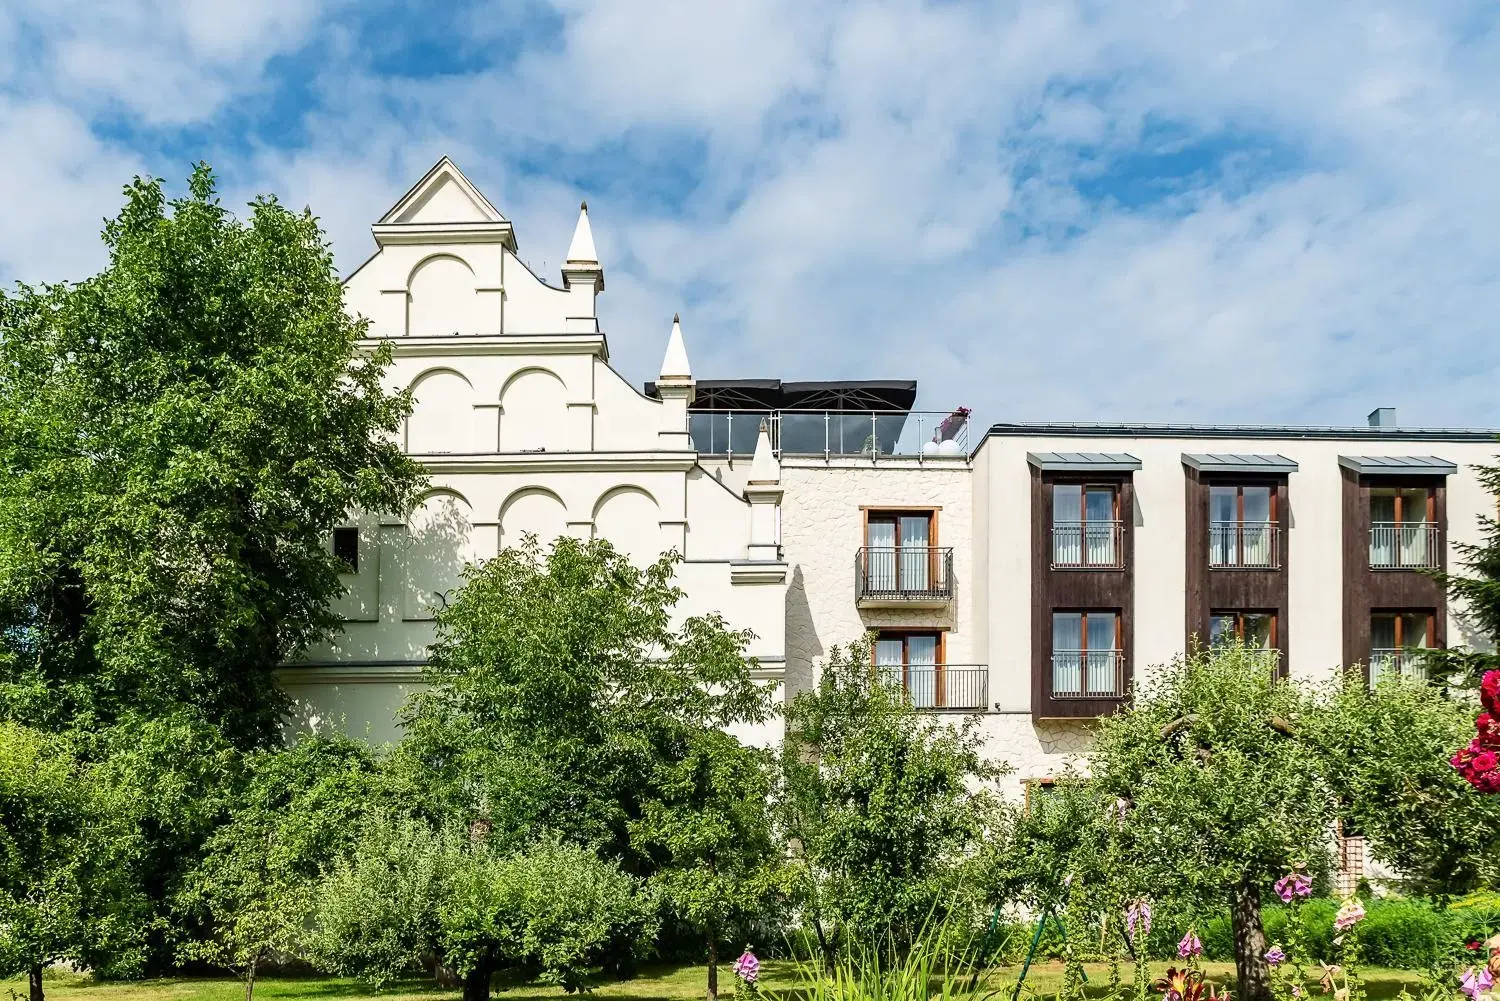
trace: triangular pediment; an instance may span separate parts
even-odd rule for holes
[[[444,157],[380,219],[378,225],[401,224],[431,225],[505,222],[504,218],[448,157]]]

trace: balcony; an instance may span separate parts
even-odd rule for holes
[[[1122,650],[1057,650],[1052,654],[1052,676],[1051,697],[1055,700],[1080,699],[1120,699],[1126,695],[1125,664]]]
[[[1123,522],[1116,521],[1065,521],[1055,522],[1052,529],[1053,552],[1051,565],[1055,569],[1124,569]]]
[[[988,667],[983,665],[952,665],[908,666],[893,665],[880,667],[882,681],[901,688],[908,694],[913,707],[919,710],[983,712],[988,706]]]
[[[1216,521],[1209,524],[1209,566],[1215,569],[1248,569],[1275,570],[1280,568],[1280,526],[1274,522],[1260,521]]]
[[[964,458],[967,454],[968,411],[961,409],[950,412],[886,411],[862,412],[777,410],[765,411],[692,410],[689,416],[690,437],[698,454],[716,456],[752,455],[761,424],[767,423],[773,449],[779,456],[931,458]]]
[[[880,548],[865,547],[858,550],[856,561],[856,600],[861,607],[891,607],[942,606],[953,599],[953,548],[904,547]]]
[[[1425,656],[1419,651],[1400,648],[1376,648],[1371,651],[1369,666],[1369,679],[1372,686],[1382,682],[1397,679],[1408,681],[1417,680],[1424,681],[1429,679]]]
[[[1369,561],[1371,569],[1387,570],[1422,569],[1440,569],[1442,548],[1438,524],[1434,522],[1399,522],[1377,521],[1371,523]]]

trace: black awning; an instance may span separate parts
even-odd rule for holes
[[[909,412],[916,401],[917,385],[915,380],[784,382],[777,380],[744,379],[740,380],[701,380],[696,383],[694,410],[764,411]],[[647,382],[644,391],[647,396],[658,397],[656,383]]]

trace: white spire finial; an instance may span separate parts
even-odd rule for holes
[[[682,380],[692,380],[692,375],[680,327],[680,317],[674,314],[670,336],[659,375],[659,380],[673,379]]]
[[[598,259],[588,215],[586,200],[581,205],[579,218],[566,257],[567,263],[598,264]]]
[[[767,421],[761,420],[748,479],[749,484],[764,485],[780,483],[780,466],[774,454]]]

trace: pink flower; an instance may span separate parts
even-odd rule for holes
[[[1149,935],[1152,919],[1152,909],[1149,901],[1143,898],[1138,898],[1129,905],[1126,914],[1126,922],[1127,934],[1133,945],[1138,928],[1142,936]]]
[[[758,960],[747,945],[745,952],[734,962],[733,971],[735,975],[747,983],[752,984],[756,982],[760,965]]]
[[[1294,896],[1301,897],[1307,897],[1311,895],[1312,885],[1311,877],[1304,872],[1294,869],[1275,883],[1274,889],[1284,902],[1290,903]]]
[[[1179,957],[1184,959],[1201,955],[1203,951],[1201,940],[1197,937],[1195,931],[1190,930],[1179,943],[1178,950]]]
[[[1335,917],[1334,924],[1334,929],[1340,933],[1351,928],[1366,916],[1365,910],[1356,898],[1350,897],[1344,901]]]
[[[1269,965],[1275,966],[1285,962],[1287,958],[1286,954],[1279,945],[1273,945],[1265,954],[1265,959]]]
[[[1471,967],[1460,977],[1460,990],[1473,1001],[1482,994],[1488,992],[1494,985],[1494,977],[1487,968],[1481,968],[1476,975],[1476,971]]]

